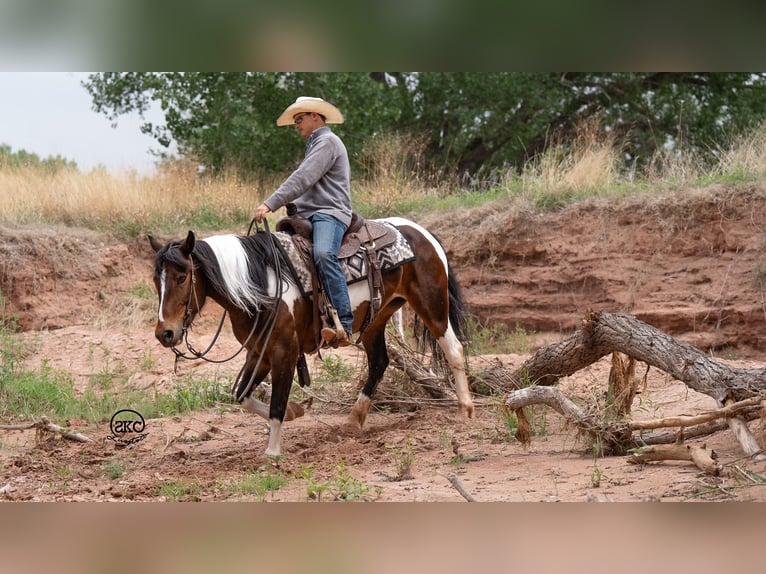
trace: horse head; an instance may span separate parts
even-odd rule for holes
[[[180,343],[186,331],[201,307],[200,302],[204,300],[204,293],[200,293],[196,281],[195,267],[192,256],[195,244],[195,234],[190,230],[183,242],[173,241],[163,245],[150,235],[148,237],[150,244],[156,253],[154,269],[154,283],[159,297],[158,318],[155,329],[155,336],[164,347],[173,347]]]

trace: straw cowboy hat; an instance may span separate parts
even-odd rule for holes
[[[324,116],[327,124],[339,124],[344,122],[343,114],[333,105],[320,98],[300,96],[294,103],[287,107],[277,120],[277,126],[290,126],[294,123],[293,119],[295,115],[300,113],[313,112]]]

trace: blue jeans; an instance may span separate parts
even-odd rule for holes
[[[310,218],[313,225],[313,252],[315,264],[320,275],[331,303],[337,312],[341,323],[349,336],[352,332],[353,315],[351,307],[346,279],[341,267],[337,256],[343,236],[347,228],[344,224],[333,217],[322,213],[317,213]]]

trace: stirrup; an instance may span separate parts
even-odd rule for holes
[[[351,345],[352,343],[350,336],[344,329],[336,330],[329,327],[325,327],[321,331],[322,340],[329,346],[333,348],[343,347]]]

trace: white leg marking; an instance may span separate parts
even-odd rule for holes
[[[260,416],[266,420],[269,420],[269,406],[262,402],[256,399],[249,395],[246,399],[241,402],[241,406],[247,411]]]
[[[160,323],[164,322],[163,310],[164,302],[166,287],[166,282],[167,276],[166,269],[163,267],[160,277],[160,299],[158,311],[158,319]]]
[[[450,325],[444,335],[438,339],[438,343],[445,355],[449,364],[455,379],[455,384],[459,405],[470,413],[469,416],[473,415],[473,402],[470,394],[464,359],[463,348]]]
[[[281,445],[282,423],[275,419],[270,419],[269,424],[270,430],[268,446],[265,453],[268,456],[281,456]]]

